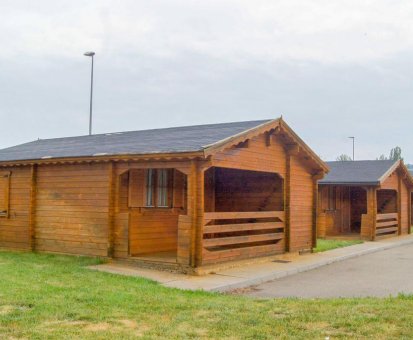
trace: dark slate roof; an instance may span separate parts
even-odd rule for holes
[[[323,179],[319,181],[319,184],[324,184],[363,185],[378,185],[382,176],[396,163],[396,161],[390,160],[366,160],[362,161],[342,161],[326,162],[331,171]]]
[[[142,154],[173,153],[202,151],[207,146],[259,126],[272,120],[252,121],[179,127],[135,131],[111,133],[61,138],[38,140],[0,150],[0,161],[10,161],[33,160],[49,158],[80,157],[111,155]]]

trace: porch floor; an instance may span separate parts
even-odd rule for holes
[[[177,261],[177,252],[175,251],[163,251],[161,252],[154,252],[142,254],[131,256],[132,259],[144,260],[149,261],[159,262],[170,263],[176,263]]]
[[[335,240],[357,240],[361,239],[361,237],[360,233],[356,232],[352,232],[348,233],[344,233],[333,235],[328,235],[324,238],[326,239]]]

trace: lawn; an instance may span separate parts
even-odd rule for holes
[[[314,252],[321,252],[330,250],[343,247],[351,246],[357,244],[363,243],[363,241],[361,240],[337,240],[327,239],[329,240],[322,239],[318,239],[317,242],[317,246],[318,247],[314,248]]]
[[[349,338],[368,338],[381,339],[413,337],[413,297],[409,296],[381,299],[368,298],[356,299],[302,300],[296,299],[256,300],[240,296],[184,291],[165,288],[145,279],[121,276],[88,270],[85,266],[98,263],[97,259],[22,253],[0,252],[0,338],[53,339],[130,339],[140,337],[147,339],[159,338],[178,339],[202,338],[259,339],[290,338],[300,339]]]

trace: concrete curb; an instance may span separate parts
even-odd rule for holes
[[[249,287],[289,276],[319,268],[330,264],[365,255],[374,253],[385,250],[394,248],[413,243],[413,238],[409,238],[404,240],[398,240],[397,242],[381,243],[374,243],[378,247],[356,251],[352,253],[338,256],[332,258],[322,259],[318,262],[309,264],[300,265],[295,268],[283,271],[279,271],[258,277],[244,280],[245,281],[223,285],[209,290],[213,292],[226,292],[237,289]]]

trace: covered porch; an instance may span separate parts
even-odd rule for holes
[[[361,239],[374,240],[386,237],[395,236],[400,234],[399,222],[400,206],[400,199],[398,191],[393,189],[382,189],[378,187],[366,186],[342,186],[326,185],[320,187],[318,232],[318,236],[323,238],[346,239]]]
[[[155,265],[167,264],[185,267],[196,267],[207,264],[284,253],[285,247],[284,179],[276,173],[209,166],[202,167],[193,162],[138,164],[123,171],[119,176],[119,212],[128,223],[128,259]]]

